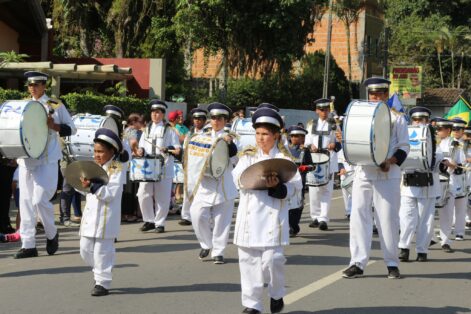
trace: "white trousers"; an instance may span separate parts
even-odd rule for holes
[[[181,211],[181,219],[182,219],[186,220],[191,221],[190,206],[190,204],[187,197],[185,196],[184,195],[183,199]]]
[[[350,215],[351,213],[351,203],[352,205],[351,194],[346,190],[348,189],[342,188],[342,197],[343,195],[344,204],[346,215]]]
[[[350,246],[351,258],[350,265],[359,264],[360,268],[364,269],[369,259],[371,249],[373,224],[372,203],[374,203],[374,214],[384,260],[387,266],[398,266],[399,262],[398,255],[399,229],[400,187],[400,178],[395,179],[381,180],[373,181],[369,180],[355,179],[353,183],[352,192],[352,210],[350,218]]]
[[[456,199],[455,201],[454,214],[455,235],[465,235],[466,216],[467,212],[467,197],[463,197],[465,198]]]
[[[201,248],[206,249],[212,249],[211,254],[212,257],[219,256],[224,256],[224,251],[227,245],[233,213],[234,200],[230,200],[214,206],[208,206],[194,199],[191,205],[190,210],[192,225]],[[213,222],[213,226],[211,226],[211,219]]]
[[[36,225],[38,215],[44,227],[47,239],[53,239],[57,233],[57,229],[55,225],[54,210],[53,204],[50,201],[57,189],[58,173],[58,163],[48,163],[50,164],[40,165],[33,169],[20,166],[19,171],[20,207],[21,224],[20,225],[20,232],[22,243],[22,248],[36,248],[36,243],[35,239],[36,231]]]
[[[418,198],[406,196],[401,196],[401,205],[399,213],[400,221],[400,235],[399,248],[404,249],[409,249],[415,233],[416,236],[416,253],[428,253],[429,244],[433,234],[433,224],[435,208],[435,198]]]
[[[279,299],[285,296],[286,292],[285,285],[285,274],[284,266],[286,259],[284,255],[282,246],[266,247],[256,248],[238,247],[239,265],[241,277],[242,303],[244,307],[252,308],[263,312],[263,292],[264,284],[267,283],[268,287],[269,296],[274,299]]]
[[[312,220],[317,219],[320,223],[320,221],[329,222],[329,216],[328,218],[330,207],[333,190],[333,180],[331,179],[327,185],[317,187],[309,186],[310,211],[310,215]]]
[[[137,195],[144,222],[148,222],[155,223],[155,227],[164,226],[169,210],[171,196],[172,178],[163,178],[158,182],[140,182]]]
[[[95,284],[100,285],[107,289],[110,289],[112,278],[112,270],[115,260],[115,254],[114,239],[106,239],[86,237],[80,237],[80,255],[87,265],[93,268]]]
[[[447,244],[450,245],[452,241],[451,236],[454,214],[454,209],[456,208],[461,210],[465,213],[467,199],[465,198],[456,199],[449,193],[449,197],[447,202],[443,208],[439,209],[439,219],[440,231],[441,245]],[[462,234],[464,235],[464,225]]]

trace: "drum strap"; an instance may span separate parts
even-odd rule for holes
[[[320,149],[323,148],[323,136],[329,136],[330,134],[330,130],[332,130],[332,123],[331,125],[330,121],[327,121],[328,126],[327,131],[323,131],[317,130],[318,123],[318,119],[314,119],[316,120],[313,120],[311,131],[311,134],[318,135],[318,146],[316,146]]]

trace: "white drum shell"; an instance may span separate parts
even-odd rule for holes
[[[351,196],[352,192],[352,189],[354,177],[354,171],[350,171],[352,172],[347,172],[344,176],[343,180],[341,180],[341,188],[345,189]]]
[[[346,112],[346,117],[344,121],[343,134],[343,148],[346,160],[352,165],[371,166],[379,166],[388,156],[392,125],[391,120],[391,114],[389,108],[385,103],[354,100],[349,105]]]
[[[441,195],[436,199],[435,206],[437,208],[441,208],[445,206],[448,199],[449,183],[449,178],[445,176],[441,175],[440,176]]]
[[[415,170],[420,170],[427,171],[431,169],[432,165],[433,152],[432,141],[430,130],[428,126],[408,126],[409,140],[410,147],[410,151],[405,161],[401,166],[402,169]]]
[[[256,146],[255,131],[253,127],[251,118],[242,118],[244,119],[237,118],[233,123],[231,129],[232,132],[238,134],[239,138],[237,140],[240,148],[243,149],[247,146]]]
[[[6,101],[0,108],[0,152],[6,157],[11,159],[20,158],[39,158],[46,149],[48,137],[47,116],[46,110],[42,104],[36,101],[28,100],[14,100]]]
[[[173,183],[184,183],[184,179],[183,166],[180,162],[174,162],[174,172]]]
[[[466,175],[464,174],[460,174],[462,175],[454,175],[453,179],[453,183],[455,186],[455,197],[457,198],[461,198],[466,196],[468,192],[468,191],[466,183]]]
[[[76,134],[69,137],[68,143],[70,155],[76,160],[93,160],[95,132],[100,128],[106,128],[111,130],[117,134],[120,135],[119,129],[117,123],[113,118],[106,116],[83,114],[79,114],[72,117],[74,123],[77,130]]]
[[[148,158],[142,157],[144,158],[133,158],[130,162],[130,168],[129,177],[130,181],[145,182],[157,182],[161,180],[162,172],[162,163],[161,159],[157,158]]]
[[[306,185],[311,186],[317,187],[318,186],[322,186],[328,184],[330,180],[330,163],[328,159],[326,162],[315,164],[316,166],[315,170],[311,171],[306,174]]]

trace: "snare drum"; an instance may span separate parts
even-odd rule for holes
[[[173,183],[183,183],[184,181],[183,165],[179,162],[174,161],[174,172]]]
[[[354,100],[349,104],[346,113],[346,117],[344,120],[344,124],[342,137],[344,154],[347,162],[353,165],[370,166],[379,166],[388,156],[392,125],[391,120],[391,115],[389,107],[384,102],[373,102]]]
[[[343,180],[341,180],[341,188],[346,190],[351,196],[352,192],[352,188],[354,177],[354,171],[350,171],[345,174]]]
[[[456,198],[462,198],[466,196],[468,191],[467,189],[466,182],[466,176],[465,174],[462,174],[458,175],[452,175],[450,181],[451,186],[454,187],[455,197]]]
[[[402,169],[415,170],[420,170],[427,171],[432,168],[433,149],[432,144],[432,138],[429,126],[412,126],[408,126],[410,151],[405,161],[401,166]]]
[[[6,157],[11,159],[20,158],[39,158],[45,151],[48,139],[47,113],[43,105],[37,101],[29,100],[11,100],[3,103],[0,108],[0,152]]]
[[[116,122],[112,117],[87,114],[80,114],[72,116],[72,119],[77,129],[77,131],[75,135],[70,136],[67,142],[71,156],[76,160],[92,160],[94,152],[94,144],[95,132],[100,128],[107,128],[119,135],[119,128]]]
[[[129,175],[130,181],[145,182],[159,182],[162,176],[163,160],[162,156],[153,157],[150,156],[146,157],[134,157],[130,162],[130,171]]]
[[[435,207],[438,208],[442,208],[445,206],[448,199],[449,183],[449,178],[445,175],[441,174],[439,175],[440,179],[440,188],[441,186],[440,192],[440,196],[436,198]]]
[[[311,171],[306,174],[306,185],[311,186],[322,186],[328,184],[331,176],[330,171],[330,159],[329,155],[322,153],[311,153],[312,160],[314,165],[316,166],[315,170]]]

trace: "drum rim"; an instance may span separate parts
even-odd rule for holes
[[[374,158],[373,147],[373,133],[375,122],[375,118],[381,105],[386,106],[388,115],[389,121],[391,121],[391,111],[388,105],[381,101],[380,102],[376,102],[376,106],[373,114],[373,118],[371,122],[370,135],[370,154],[375,164],[376,164],[379,168],[380,164],[384,162],[384,160],[379,163],[377,161],[375,157]],[[388,148],[386,154],[386,159],[390,152],[390,145],[388,145]],[[391,141],[391,126],[389,129],[389,141]]]
[[[312,153],[311,154],[312,157],[312,154],[321,154],[326,156],[329,158],[326,161],[320,162],[317,163],[313,161],[313,164],[317,165],[321,165],[327,163],[331,162],[330,161],[330,155],[320,152],[316,152]]]
[[[24,117],[23,113],[27,110],[26,109],[32,105],[32,103],[38,103],[43,111],[47,121],[47,113],[44,107],[40,102],[33,100],[32,100],[27,103],[23,109],[19,125],[19,130],[21,143],[23,147],[23,149],[28,157],[31,158],[37,159],[41,157],[44,153],[46,151],[48,140],[46,140],[46,143],[40,154],[37,156],[31,156],[30,152],[25,148],[25,146],[23,134],[23,129]],[[47,132],[48,134],[47,136],[49,137],[49,132]]]

